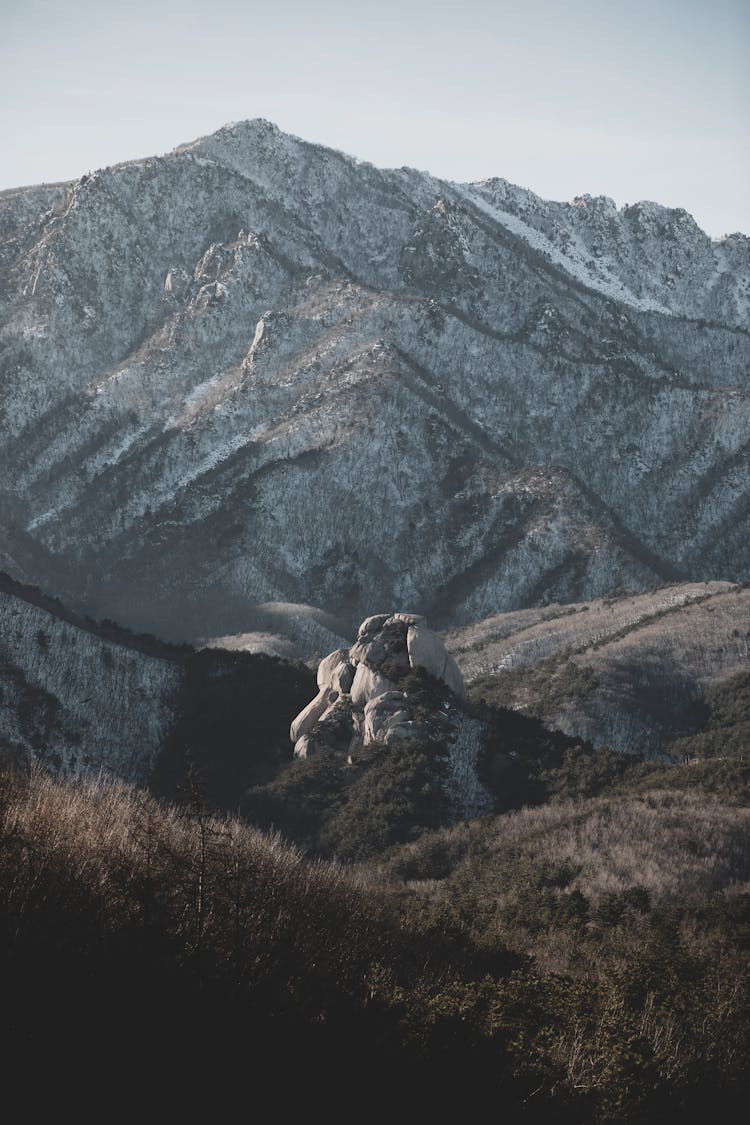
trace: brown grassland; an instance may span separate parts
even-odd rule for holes
[[[747,765],[713,762],[619,784],[610,794],[559,800],[432,832],[354,867],[322,862],[233,818],[212,816],[196,783],[180,807],[162,805],[144,793],[106,780],[61,784],[36,771],[3,775],[0,802],[0,915],[2,920],[3,1054],[11,1080],[33,1065],[103,1074],[147,1074],[184,1091],[189,1074],[242,1083],[257,1098],[333,1100],[350,1088],[381,1098],[413,1099],[422,1109],[490,1097],[505,1120],[647,1122],[715,1111],[731,1122],[747,1094],[750,918]],[[279,1067],[293,1070],[295,1083],[278,1082]]]

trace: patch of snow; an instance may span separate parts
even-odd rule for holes
[[[588,288],[596,291],[613,300],[624,303],[640,311],[652,311],[672,316],[671,310],[655,301],[638,297],[616,278],[600,262],[601,276],[594,274],[588,264],[590,253],[584,249],[578,240],[573,253],[563,253],[543,234],[517,216],[493,206],[478,192],[469,187],[457,188],[470,202],[514,234],[524,239],[527,243]]]

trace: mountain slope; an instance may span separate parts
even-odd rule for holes
[[[185,782],[190,765],[196,768],[208,798],[217,806],[234,807],[246,786],[266,781],[289,756],[288,722],[308,699],[316,680],[304,666],[244,652],[196,651],[187,646],[169,646],[150,636],[135,636],[110,622],[99,625],[67,611],[58,603],[0,574],[0,749],[13,760],[38,759],[53,772],[68,777],[100,773],[150,787],[171,798]]]
[[[574,737],[651,757],[667,750],[682,756],[706,739],[687,737],[699,734],[710,719],[712,693],[730,684],[750,667],[750,590],[726,583],[700,583],[666,587],[640,595],[622,595],[585,604],[555,605],[500,615],[445,635],[446,644],[461,668],[474,697],[517,708]],[[713,733],[711,754],[719,753],[720,736]],[[728,726],[727,717],[716,726]]]
[[[0,509],[3,567],[89,612],[185,640],[253,630],[255,603],[296,602],[324,606],[351,626],[378,604],[403,604],[448,624],[475,620],[502,609],[598,596],[618,584],[636,589],[687,578],[745,579],[749,572],[748,241],[741,235],[713,243],[682,213],[643,203],[619,212],[605,199],[552,205],[501,181],[456,186],[408,169],[384,171],[283,134],[264,121],[234,125],[165,156],[108,168],[75,183],[0,195],[0,377],[3,389]]]

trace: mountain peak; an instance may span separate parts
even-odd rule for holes
[[[280,128],[273,122],[265,118],[257,117],[227,122],[217,130],[208,136],[215,136],[223,134],[228,134],[235,136],[258,135],[262,136],[277,135],[281,134]]]
[[[647,205],[622,213],[605,198],[553,204],[497,178],[468,186],[377,168],[291,137],[263,119],[233,123],[169,156],[125,164],[54,191],[0,197],[0,239],[4,430],[0,455],[0,529],[7,569],[91,612],[182,639],[252,632],[259,602],[318,604],[350,621],[373,604],[409,604],[442,626],[541,601],[591,598],[616,585],[637,589],[684,578],[744,579],[750,572],[746,500],[750,468],[743,454],[750,422],[747,391],[750,262],[745,241],[714,244],[678,213]]]

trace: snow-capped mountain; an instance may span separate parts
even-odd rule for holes
[[[90,613],[177,638],[214,637],[255,628],[257,603],[307,603],[354,621],[395,603],[450,625],[526,605],[595,597],[617,586],[641,589],[678,579],[747,579],[750,575],[750,398],[748,391],[750,240],[741,234],[712,242],[686,213],[643,202],[620,210],[605,198],[551,204],[500,179],[459,186],[407,168],[386,171],[283,134],[266,121],[231,125],[162,157],[113,166],[73,183],[14,190],[0,195],[0,374],[1,386],[0,566]]]

